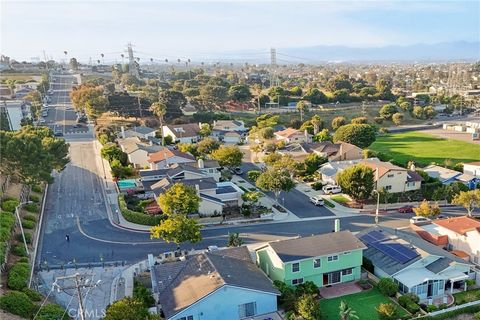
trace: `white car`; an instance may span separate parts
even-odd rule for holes
[[[46,122],[47,121],[43,118],[40,118],[38,121],[39,124],[45,124]]]
[[[410,221],[411,224],[415,224],[425,222],[429,222],[432,220],[426,217],[419,216],[415,216],[411,218]]]
[[[327,185],[322,188],[322,189],[325,194],[337,194],[342,192],[342,190],[340,186],[336,185]]]
[[[324,201],[322,197],[317,195],[318,196],[314,196],[309,198],[310,202],[314,204],[316,206],[322,206],[324,205]]]

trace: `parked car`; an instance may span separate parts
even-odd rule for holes
[[[337,194],[342,192],[341,187],[337,185],[327,185],[322,188],[322,189],[325,194]]]
[[[317,195],[318,196],[314,196],[309,198],[310,202],[314,204],[316,206],[322,206],[324,205],[324,201],[322,197]]]
[[[83,125],[79,123],[75,123],[77,124],[73,125],[73,128],[79,128],[83,127]]]
[[[412,213],[413,211],[414,206],[408,205],[401,207],[397,209],[398,212],[403,213]]]
[[[445,215],[438,215],[437,217],[436,215],[436,219],[446,219],[449,217]]]
[[[432,220],[426,217],[419,216],[415,216],[411,218],[410,221],[411,224],[415,224],[425,222],[429,222]]]
[[[239,167],[235,167],[233,170],[233,173],[238,175],[242,175],[243,174],[243,170]]]
[[[47,121],[43,118],[40,118],[38,121],[39,124],[45,124],[46,122]]]
[[[63,135],[62,131],[55,131],[54,134],[54,136],[61,137],[59,136],[63,136]]]

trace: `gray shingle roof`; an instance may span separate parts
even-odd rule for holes
[[[338,232],[287,240],[271,242],[269,244],[283,262],[289,262],[309,258],[350,251],[360,249],[364,249],[367,247],[349,231],[342,231]]]
[[[439,259],[438,259],[426,266],[427,269],[432,272],[437,273],[438,273],[444,270],[451,265],[452,261],[452,260],[448,258],[443,257]]]
[[[270,280],[256,266],[252,261],[246,247],[238,247],[190,256],[185,261],[173,262],[155,266],[152,272],[155,272],[156,278],[158,282],[159,300],[164,313],[167,318],[171,317],[209,294],[226,285],[256,290],[278,295],[278,290],[274,288]]]

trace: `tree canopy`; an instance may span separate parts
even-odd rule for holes
[[[480,207],[480,189],[475,189],[477,190],[463,191],[459,193],[459,194],[454,197],[453,202],[455,204],[463,206],[467,211],[468,216],[472,217],[474,209]]]
[[[341,187],[343,192],[349,195],[353,198],[357,200],[365,200],[369,198],[374,188],[374,173],[372,169],[362,164],[359,164],[349,167],[342,171],[337,174],[337,182]]]
[[[341,141],[353,144],[361,148],[366,148],[373,143],[376,139],[376,130],[373,126],[366,124],[348,124],[338,128],[333,137],[333,141],[337,142]]]
[[[201,226],[194,220],[182,215],[177,214],[165,220],[163,220],[159,226],[155,226],[151,228],[151,238],[160,238],[169,243],[172,242],[179,244],[187,241],[193,243],[199,242],[202,239],[200,229],[201,231]]]
[[[187,215],[198,211],[200,199],[196,192],[195,188],[186,185],[182,183],[175,183],[173,186],[159,196],[158,201],[160,207],[163,213],[170,216],[179,214],[182,215]]]
[[[233,167],[240,166],[242,161],[243,155],[242,151],[236,146],[232,145],[222,145],[211,153],[211,157],[219,162],[220,165],[231,168]]]
[[[256,181],[256,186],[265,191],[269,191],[273,192],[278,202],[279,194],[280,196],[281,191],[287,192],[295,187],[295,183],[290,174],[287,170],[283,169],[273,168],[268,169],[259,176]]]

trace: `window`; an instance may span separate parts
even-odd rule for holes
[[[239,318],[251,317],[256,315],[256,302],[252,302],[248,303],[242,304],[238,306],[239,312]]]
[[[190,315],[188,316],[179,318],[176,320],[191,320],[195,319],[193,317],[193,315]]]
[[[351,253],[349,250],[348,252],[344,252],[345,255],[347,255]]]
[[[316,268],[320,268],[321,266],[321,259],[319,258],[315,259],[313,261],[313,267]]]
[[[342,276],[349,275],[353,274],[352,273],[352,268],[347,268],[349,269],[343,269],[342,272]]]
[[[329,256],[327,259],[328,263],[329,262],[337,261],[338,259],[338,255],[333,255],[335,256]]]
[[[302,284],[304,280],[302,279],[304,278],[300,278],[296,279],[292,279],[292,285],[295,285]]]
[[[393,178],[394,176],[394,174],[388,174],[387,177],[389,178]]]
[[[386,187],[385,185],[385,190],[391,190],[392,188],[392,186],[391,185],[387,185]]]
[[[300,267],[299,263],[293,263],[292,266],[292,272],[295,273],[300,271]]]

